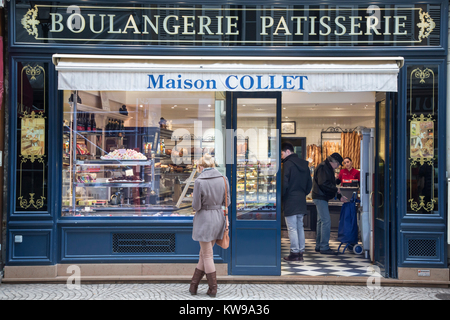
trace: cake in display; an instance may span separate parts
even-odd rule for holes
[[[143,155],[143,154],[132,149],[117,149],[110,153],[101,157],[102,160],[147,160],[147,157]]]

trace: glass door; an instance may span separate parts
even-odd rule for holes
[[[232,213],[232,226],[231,230],[232,248],[231,273],[237,275],[281,275],[281,269],[280,251],[281,247],[280,206],[280,131],[281,93],[232,93],[233,122],[234,136],[234,162],[232,170],[233,192],[234,203]]]

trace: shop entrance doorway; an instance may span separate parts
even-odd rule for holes
[[[359,245],[363,246],[363,236],[368,233],[363,250],[360,254],[356,254],[350,245],[344,253],[337,256],[322,255],[314,251],[317,219],[317,210],[309,195],[308,206],[308,214],[304,219],[306,243],[303,263],[287,263],[282,259],[289,254],[289,239],[282,214],[281,229],[282,245],[280,258],[282,262],[281,275],[333,276],[372,276],[374,271],[379,271],[380,275],[386,276],[385,266],[390,265],[389,256],[389,232],[389,198],[393,178],[389,177],[392,167],[392,157],[389,153],[392,146],[392,105],[395,100],[394,94],[377,94],[373,92],[362,92],[360,93],[323,93],[319,94],[283,93],[282,114],[282,129],[284,124],[289,124],[282,132],[282,142],[290,142],[294,144],[298,139],[306,140],[304,158],[309,162],[312,178],[315,167],[333,152],[339,152],[342,156],[351,158],[353,168],[362,172],[357,186],[353,188],[352,182],[340,185],[342,193],[356,191],[362,201],[358,208]],[[330,242],[330,247],[336,251],[341,244],[338,240],[339,224],[342,203],[331,199],[329,206],[332,223]],[[368,137],[369,141],[362,152],[363,131]],[[362,230],[362,212],[368,215],[363,217],[370,226]],[[380,167],[380,162],[388,161],[389,165]],[[344,165],[335,171],[345,170]],[[367,156],[363,161],[362,153]],[[340,249],[341,254],[346,243]]]

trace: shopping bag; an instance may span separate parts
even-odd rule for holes
[[[357,212],[356,203],[361,201],[356,198],[356,194],[355,192],[349,202],[343,203],[341,210],[338,231],[338,236],[337,240],[342,243],[357,244],[358,242],[358,231]]]

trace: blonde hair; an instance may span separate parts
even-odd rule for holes
[[[210,154],[206,153],[203,157],[200,158],[198,162],[198,166],[201,166],[205,168],[214,167],[215,167],[215,164],[214,159]]]

